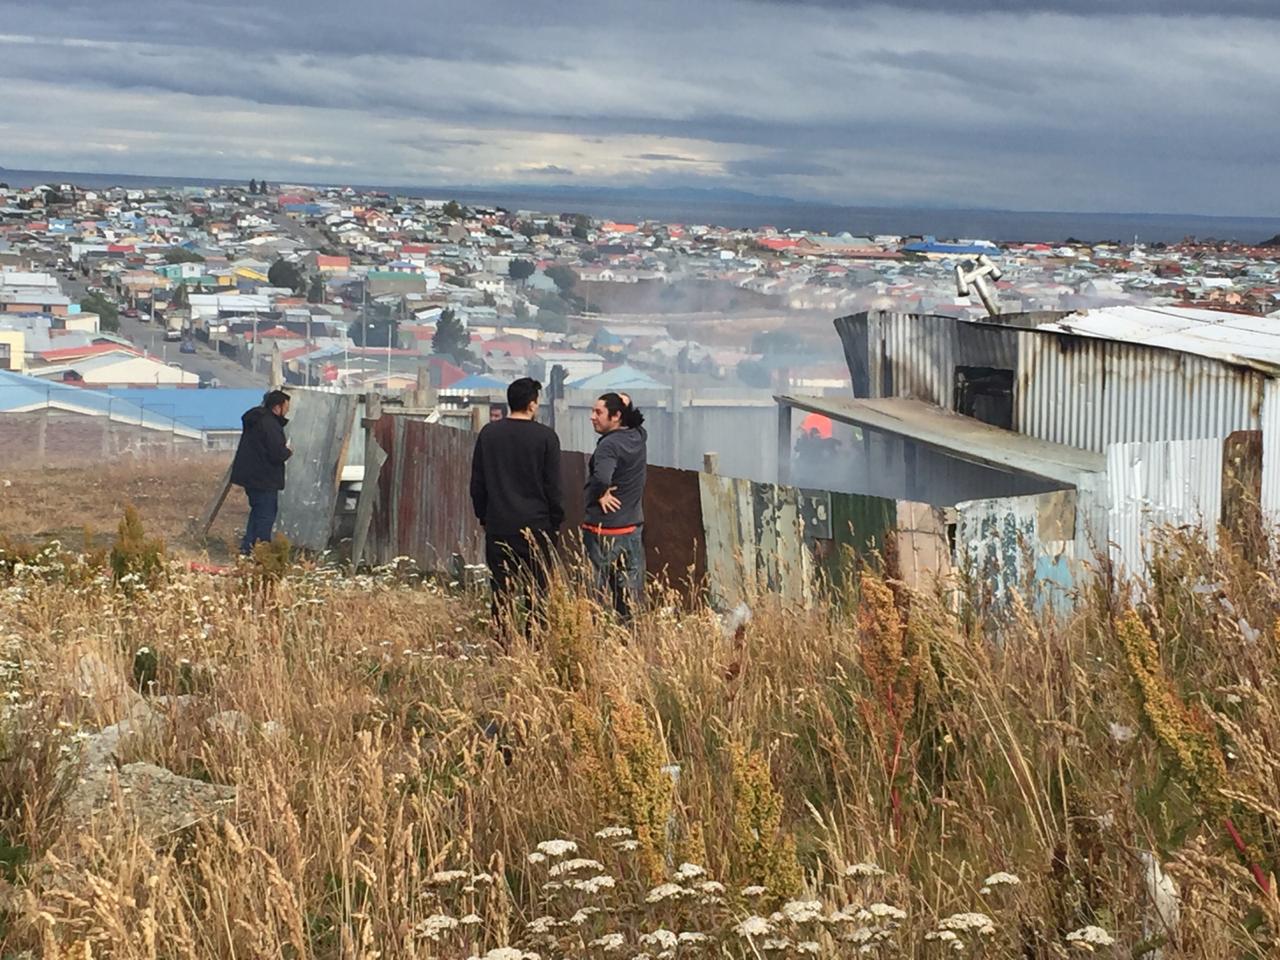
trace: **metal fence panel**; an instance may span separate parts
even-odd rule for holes
[[[295,453],[286,464],[286,485],[279,498],[278,529],[296,546],[309,550],[322,551],[328,548],[333,528],[339,485],[339,476],[350,440],[358,399],[355,395],[298,390],[293,392],[289,422],[285,432]]]
[[[1223,439],[1211,439],[1114,444],[1107,447],[1109,494],[1109,534],[1111,558],[1120,570],[1139,577],[1144,574],[1151,555],[1151,537],[1159,527],[1201,527],[1212,543],[1222,508]]]

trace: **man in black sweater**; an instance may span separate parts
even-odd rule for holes
[[[475,513],[486,533],[486,562],[491,572],[493,616],[501,629],[511,612],[515,598],[524,598],[534,613],[546,588],[551,549],[564,518],[561,484],[560,447],[556,432],[536,421],[541,383],[528,377],[515,380],[507,389],[509,416],[484,426],[477,438],[473,456],[470,490]]]
[[[285,463],[293,453],[284,433],[290,401],[289,395],[280,390],[272,390],[265,395],[262,404],[247,411],[242,416],[242,431],[232,465],[231,482],[244,488],[251,509],[241,544],[241,554],[249,555],[256,543],[271,540],[278,509],[278,495],[285,485]]]

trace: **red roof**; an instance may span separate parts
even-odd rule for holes
[[[317,254],[316,258],[317,268],[324,267],[337,267],[346,268],[350,267],[351,263],[350,257],[344,256],[334,256]]]
[[[260,340],[265,339],[302,339],[303,334],[295,333],[283,327],[277,325],[261,330],[257,332],[256,339]],[[255,340],[254,333],[251,331],[246,334],[246,340]]]
[[[485,342],[482,346],[482,354],[486,355],[499,351],[511,356],[524,358],[531,357],[534,352],[534,344],[525,338],[517,337],[495,339]]]
[[[40,352],[36,354],[43,360],[50,363],[56,363],[61,361],[81,359],[118,352],[139,356],[143,355],[140,351],[117,343],[110,342],[106,343],[96,343],[83,346],[56,348]]]
[[[112,253],[132,253],[136,250],[135,245],[129,244],[109,244],[107,247],[107,252]]]
[[[425,244],[403,244],[400,249],[402,254],[431,254],[433,251],[433,246]]]

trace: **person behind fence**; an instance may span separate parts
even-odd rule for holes
[[[559,440],[554,430],[536,421],[541,383],[528,377],[515,380],[507,389],[508,416],[484,425],[477,438],[473,453],[470,491],[475,514],[485,531],[485,554],[491,577],[493,617],[501,628],[516,599],[524,599],[534,615],[546,590],[551,551],[564,519]]]
[[[592,567],[596,584],[604,602],[614,608],[623,619],[629,619],[643,600],[645,565],[642,531],[644,522],[643,505],[647,463],[647,434],[643,426],[644,417],[625,394],[610,392],[598,397],[591,414],[591,423],[599,438],[590,460],[586,491],[585,521],[582,527],[585,551]]]
[[[256,543],[271,540],[278,511],[278,494],[285,486],[285,463],[293,454],[283,429],[288,423],[289,395],[278,389],[265,394],[262,404],[247,411],[242,416],[242,431],[232,465],[231,482],[245,490],[249,505],[249,513],[245,533],[240,546],[241,554],[249,555]]]

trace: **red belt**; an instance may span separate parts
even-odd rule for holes
[[[581,528],[588,532],[603,536],[620,536],[629,534],[635,532],[639,527],[635,524],[627,526],[614,528],[606,527],[587,523],[583,523]]]

